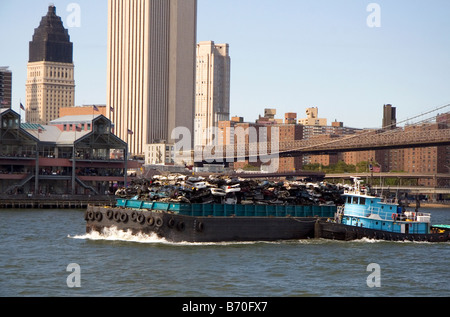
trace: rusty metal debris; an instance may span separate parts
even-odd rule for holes
[[[239,204],[304,205],[343,204],[342,195],[344,191],[344,186],[322,182],[316,183],[297,181],[275,181],[248,179],[226,176],[195,177],[178,174],[156,175],[149,179],[137,179],[127,188],[122,188],[116,191],[116,196],[120,198],[167,202],[194,204]]]

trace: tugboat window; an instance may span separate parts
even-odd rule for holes
[[[364,197],[360,197],[360,202],[359,202],[361,205],[365,205],[365,198]]]
[[[353,197],[353,204],[358,204],[358,197]]]

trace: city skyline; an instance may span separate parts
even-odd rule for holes
[[[323,1],[319,4],[313,1],[214,1],[198,0],[197,42],[211,40],[230,44],[230,53],[233,57],[230,114],[244,117],[246,121],[253,121],[266,108],[276,108],[279,114],[296,111],[301,117],[308,107],[319,107],[322,117],[343,122],[347,127],[381,127],[381,106],[391,104],[397,108],[397,116],[400,121],[449,102],[447,73],[450,69],[450,58],[447,53],[450,48],[450,22],[445,15],[450,9],[449,1],[435,1],[431,4],[423,3],[376,1],[380,9],[381,27],[370,27],[367,20],[372,13],[367,10],[371,1],[338,1]],[[75,104],[106,104],[107,1],[54,1],[74,44],[75,79],[77,86]],[[27,47],[34,29],[48,6],[46,1],[3,1],[0,5],[0,27],[11,32],[2,32],[1,41],[6,44],[0,52],[0,66],[8,66],[13,74],[13,110],[20,112],[19,103],[25,101],[26,66],[28,55]],[[76,17],[78,7],[80,15]]]

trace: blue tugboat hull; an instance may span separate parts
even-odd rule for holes
[[[353,226],[332,222],[320,221],[316,234],[322,238],[328,239],[348,241],[366,238],[371,239],[393,241],[414,241],[437,242],[445,242],[450,241],[450,230],[444,230],[437,228],[432,228],[436,233],[418,234],[411,234],[386,231]]]

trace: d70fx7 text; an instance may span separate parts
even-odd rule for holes
[[[237,312],[256,312],[261,311],[259,312],[264,312],[267,306],[267,302],[239,302],[235,301],[237,302],[227,302],[226,305],[226,309],[228,312],[232,311]]]

